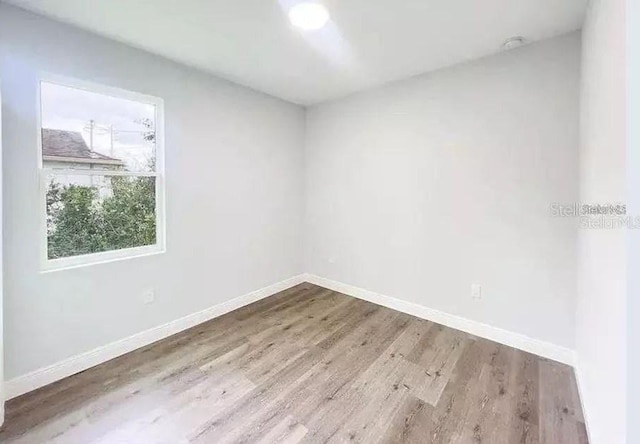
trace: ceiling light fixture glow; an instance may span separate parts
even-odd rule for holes
[[[301,29],[308,31],[317,30],[325,26],[329,19],[330,18],[328,10],[322,5],[318,3],[305,2],[297,4],[290,9],[288,14],[290,22],[295,26]]]

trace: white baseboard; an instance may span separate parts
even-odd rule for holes
[[[306,274],[304,278],[307,282],[399,311],[481,337],[528,352],[563,363],[573,366],[575,362],[575,352],[567,348],[520,334],[495,327],[423,306],[350,285],[334,281],[311,274]]]
[[[209,308],[100,347],[5,382],[5,399],[10,399],[87,369],[162,339],[304,282],[308,282],[364,300],[466,332],[573,366],[575,354],[573,350],[478,322],[346,284],[327,279],[311,274],[302,274],[222,303]],[[578,374],[577,379],[580,388],[580,379]]]
[[[304,275],[299,275],[252,292],[184,317],[100,347],[5,382],[5,393],[6,399],[10,399],[82,371],[185,330],[239,308],[304,282]]]

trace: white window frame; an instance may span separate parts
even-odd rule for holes
[[[40,241],[41,271],[46,272],[86,266],[139,257],[164,253],[166,249],[165,208],[165,173],[164,150],[165,146],[164,131],[164,101],[160,98],[87,81],[45,73],[39,76],[37,87],[38,172],[40,197],[38,214],[40,218]],[[49,83],[101,94],[155,106],[155,150],[156,172],[134,172],[99,170],[84,170],[44,168],[42,153],[42,83]],[[52,174],[57,175],[155,177],[156,195],[156,244],[53,259],[48,259],[48,247],[46,203],[46,196],[48,185],[48,177]]]

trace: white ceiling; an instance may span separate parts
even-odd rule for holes
[[[299,104],[308,105],[500,51],[502,43],[508,38],[520,35],[532,42],[581,28],[587,0],[316,0],[328,6],[332,20],[330,25],[319,31],[306,33],[290,27],[285,12],[291,4],[302,0],[4,0],[10,3],[61,20],[191,66],[197,67],[236,82]]]

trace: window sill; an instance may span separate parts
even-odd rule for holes
[[[133,259],[164,254],[166,249],[158,244],[150,246],[138,247],[84,255],[55,259],[51,260],[45,259],[41,266],[40,273],[44,274],[53,272],[69,270]]]

